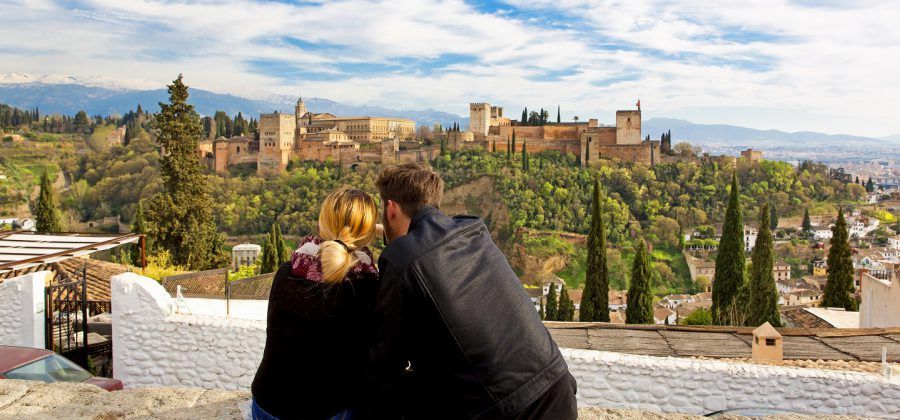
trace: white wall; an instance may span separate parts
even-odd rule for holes
[[[875,328],[900,327],[900,285],[895,281],[882,280],[874,277],[867,273],[862,273],[860,287],[861,301],[859,316],[859,328]]]
[[[232,390],[249,388],[261,358],[265,342],[265,321],[206,315],[183,315],[175,313],[175,302],[156,281],[130,272],[112,277],[113,351],[114,376],[123,381],[126,387],[170,385]]]
[[[889,381],[878,375],[677,358],[664,358],[585,350],[561,349],[578,384],[578,401],[580,407],[597,406],[637,408],[656,411],[702,414],[727,408],[768,407],[812,413],[900,417],[900,377]],[[113,305],[114,365],[115,374],[127,387],[165,385],[191,386],[212,389],[248,389],[262,355],[265,339],[265,321],[205,315],[175,315],[174,302],[158,283],[133,273],[125,273],[112,278]]]
[[[561,349],[578,384],[578,406],[606,406],[694,414],[705,414],[723,409],[742,408],[769,408],[820,414],[845,414],[865,416],[897,418],[900,414],[900,377],[889,380],[874,374],[794,368],[679,358],[665,358],[585,350]]]
[[[5,280],[0,285],[0,345],[7,345],[40,348],[45,348],[44,320],[45,314],[44,292],[46,278],[52,274],[46,271],[41,271]]]

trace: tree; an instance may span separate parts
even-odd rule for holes
[[[723,226],[723,232],[716,258],[712,300],[712,316],[714,325],[734,325],[739,318],[737,301],[739,290],[744,281],[745,265],[743,230],[743,224],[738,195],[738,186],[736,174],[733,174],[730,196]]]
[[[560,293],[560,297],[558,307],[558,320],[570,322],[574,321],[574,315],[575,309],[573,300],[569,296],[564,284]]]
[[[522,162],[523,170],[527,172],[530,168],[529,156],[527,150],[527,141],[523,141],[522,156]]]
[[[865,186],[867,192],[870,193],[874,192],[875,190],[875,186],[873,181],[871,177],[870,177],[866,183]]]
[[[512,131],[511,144],[511,152],[513,153],[515,152],[516,140],[516,134],[514,130]]]
[[[506,158],[507,162],[510,162],[511,160],[511,147],[510,140],[508,137],[507,142],[507,149]]]
[[[759,219],[759,229],[751,259],[749,294],[749,304],[747,308],[747,321],[751,327],[755,327],[768,322],[773,326],[781,327],[781,320],[778,305],[778,293],[773,273],[774,257],[774,248],[772,234],[770,228],[769,211],[768,204],[764,204],[760,210]]]
[[[539,306],[539,316],[541,320],[545,320],[545,311],[543,301],[543,299],[540,299]]]
[[[555,282],[550,284],[550,289],[547,295],[547,304],[545,308],[545,319],[549,321],[559,321],[559,311],[557,295],[556,286]]]
[[[642,238],[635,247],[635,254],[632,266],[630,284],[629,283],[626,313],[626,323],[631,324],[651,324],[655,323],[652,307],[653,301],[651,282],[651,265],[649,261],[646,243]]]
[[[811,223],[811,221],[808,208],[804,208],[804,214],[802,224],[802,228],[803,232],[808,233],[812,231],[813,229]]]
[[[73,123],[75,130],[80,133],[88,133],[90,130],[90,122],[87,115],[85,111],[81,110],[75,115]]]
[[[142,203],[139,200],[135,213],[131,227],[132,233],[139,234],[143,234],[147,232],[144,225],[144,220]],[[141,251],[138,244],[134,244],[132,248],[132,266],[138,267],[142,265]],[[147,247],[147,241],[145,236],[144,243],[145,247]]]
[[[190,270],[208,269],[219,257],[212,254],[218,232],[212,214],[213,202],[210,196],[207,178],[203,174],[203,165],[197,157],[197,142],[203,133],[198,114],[188,102],[188,87],[183,84],[181,74],[168,88],[170,103],[160,103],[160,113],[156,114],[157,142],[165,151],[161,159],[160,172],[163,182],[163,191],[152,198],[147,209],[148,232],[156,249],[170,251],[174,264],[185,266]]]
[[[278,264],[279,265],[282,263],[290,260],[290,251],[286,245],[282,235],[282,231],[278,222],[275,222],[272,227],[272,243],[275,248]]]
[[[523,110],[521,119],[520,124],[521,125],[526,125],[528,121],[528,115],[527,108],[526,106]]]
[[[837,221],[832,229],[831,247],[828,253],[827,281],[821,306],[843,308],[848,311],[856,311],[857,303],[852,296],[855,288],[853,278],[854,272],[846,223],[841,209],[839,209]]]
[[[61,232],[62,230],[58,210],[55,204],[53,192],[53,188],[48,175],[46,171],[42,173],[40,180],[40,192],[34,207],[35,227],[38,232]]]
[[[587,242],[587,267],[585,279],[585,286],[580,307],[579,320],[585,322],[609,322],[608,296],[609,288],[609,277],[606,250],[606,237],[600,208],[601,206],[600,185],[599,178],[595,178],[594,185],[591,226]]]
[[[712,325],[712,319],[710,311],[706,309],[702,308],[698,308],[686,316],[683,321],[683,325]]]
[[[558,104],[557,120],[557,124],[560,124],[561,122],[561,118],[560,107]]]
[[[769,204],[770,208],[769,221],[769,227],[771,231],[775,231],[777,228],[779,223],[777,209],[774,204]]]
[[[278,267],[278,253],[276,248],[272,241],[272,236],[270,234],[265,236],[259,263],[260,265],[260,273],[270,273],[275,271]]]

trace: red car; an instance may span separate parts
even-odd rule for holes
[[[124,388],[122,382],[116,379],[96,377],[70,360],[49,350],[23,347],[7,346],[0,346],[0,379],[11,379],[41,381],[46,383],[61,382],[80,382],[92,384],[109,391],[120,390]]]

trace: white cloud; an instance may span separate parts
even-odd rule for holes
[[[629,1],[513,0],[493,14],[459,1],[370,1],[346,0],[297,5],[256,0],[201,1],[161,0],[86,0],[75,2],[0,2],[0,61],[0,72],[55,73],[135,78],[165,82],[182,72],[191,85],[217,91],[246,90],[247,86],[280,93],[323,97],[344,102],[410,109],[431,107],[465,115],[468,101],[488,101],[505,106],[509,115],[517,116],[522,106],[552,108],[560,103],[564,116],[596,117],[610,123],[614,109],[630,107],[640,96],[646,116],[676,116],[704,123],[729,123],[756,127],[879,135],[900,132],[895,98],[900,97],[900,32],[894,29],[900,14],[900,4],[881,2],[805,6],[795,2],[768,0],[759,2]],[[460,56],[437,70],[427,63]]]

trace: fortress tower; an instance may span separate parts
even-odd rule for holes
[[[306,106],[301,97],[299,97],[295,107],[295,120],[296,124],[295,135],[299,137],[307,133],[308,120],[307,115],[307,110]]]
[[[642,143],[641,132],[641,110],[620,110],[616,112],[616,145],[635,145]]]
[[[295,115],[274,112],[270,114],[262,114],[259,121],[260,149],[258,160],[258,173],[262,174],[279,172],[284,170],[290,160],[295,141],[296,119]]]
[[[483,135],[487,135],[491,124],[492,109],[489,103],[470,103],[470,112],[469,131],[475,133],[479,133]]]

